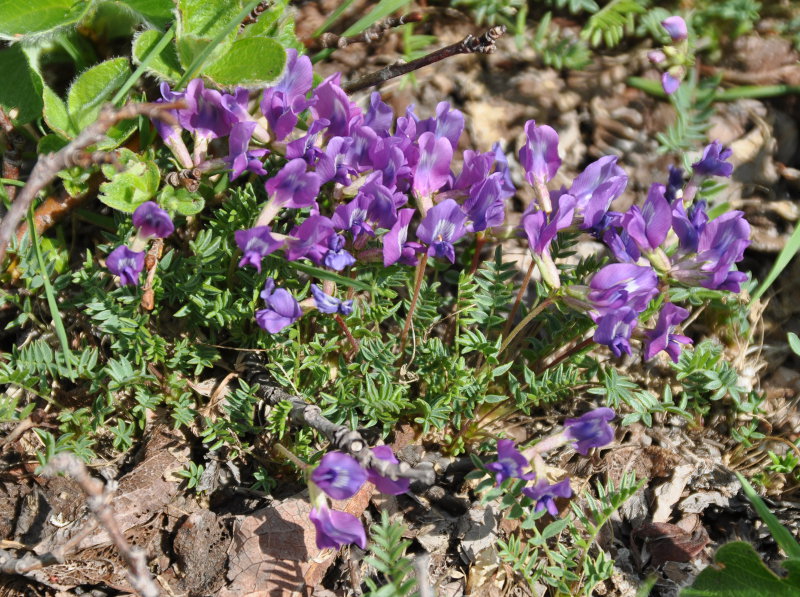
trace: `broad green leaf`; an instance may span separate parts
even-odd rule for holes
[[[75,134],[75,127],[71,121],[65,104],[61,98],[47,86],[45,85],[42,92],[43,104],[43,113],[44,119],[47,124],[52,130],[66,138],[72,138]]]
[[[170,212],[175,212],[184,216],[191,216],[201,212],[205,204],[204,198],[198,193],[192,193],[183,187],[177,188],[167,185],[162,190],[159,195],[158,202],[161,207]]]
[[[127,58],[116,58],[101,63],[92,67],[81,73],[69,89],[67,101],[67,111],[78,132],[96,120],[103,103],[110,101],[112,94],[124,84],[131,73]]]
[[[178,55],[182,66],[187,69],[194,60],[214,39],[217,35],[224,32],[232,20],[236,18],[242,7],[241,0],[232,1],[222,0],[178,0],[179,28],[177,32],[177,43]],[[212,62],[220,58],[227,50],[236,38],[236,31],[234,27],[214,49],[208,60]]]
[[[84,17],[92,4],[87,0],[0,0],[0,37],[15,40],[28,36],[45,33],[57,28],[74,24]]]
[[[756,492],[747,480],[741,474],[735,473],[742,486],[745,494],[754,507],[759,516],[769,529],[772,536],[780,547],[789,558],[800,559],[800,546],[789,531],[782,525]]]
[[[68,144],[68,141],[59,135],[51,134],[47,134],[40,138],[37,144],[37,153],[44,154],[54,153],[58,151]]]
[[[798,338],[798,335],[790,331],[787,336],[788,341],[789,345],[792,350],[796,355],[800,356],[800,338]]]
[[[103,165],[101,169],[110,182],[103,183],[100,187],[99,199],[108,206],[126,213],[131,213],[142,203],[153,197],[158,189],[160,178],[159,170],[155,162],[142,158],[130,150],[124,148],[120,150],[119,161],[125,168],[119,172],[113,165]]]
[[[152,57],[149,61],[147,66],[148,70],[152,71],[156,76],[164,78],[173,84],[179,80],[182,74],[182,69],[174,45],[170,43],[162,50],[160,54]],[[134,60],[137,64],[141,63],[156,46],[164,34],[157,30],[146,30],[135,38],[132,51]]]
[[[715,554],[715,563],[704,569],[698,576],[692,586],[681,591],[680,597],[796,597],[800,592],[800,576],[796,560],[786,562],[790,575],[786,578],[780,578],[767,568],[751,545],[744,542],[731,542],[720,547]]]
[[[126,5],[144,20],[158,27],[165,27],[173,18],[172,12],[175,7],[173,0],[122,0],[122,4]]]
[[[204,69],[203,73],[219,85],[225,86],[244,85],[262,85],[276,79],[282,71],[285,63],[285,51],[279,43],[269,38],[254,37],[236,41],[225,55],[220,59]]]
[[[29,60],[20,45],[16,44],[6,49],[0,50],[0,75],[6,83],[0,85],[0,104],[4,109],[6,113],[11,115],[16,124],[25,124],[37,118],[42,114],[43,104],[42,96],[43,84],[40,75],[30,67]]]

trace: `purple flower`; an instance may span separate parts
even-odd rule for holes
[[[370,175],[353,200],[347,204],[337,206],[331,221],[337,230],[349,230],[357,242],[363,237],[370,236],[375,237],[374,227],[389,228],[397,221],[397,204],[406,200],[406,196],[401,193],[395,193],[379,182],[380,172]]]
[[[111,273],[119,277],[121,286],[138,284],[139,275],[144,266],[145,251],[137,252],[130,250],[126,245],[120,245],[109,254],[106,260],[106,265]]]
[[[495,172],[501,174],[502,178],[502,186],[503,192],[506,198],[513,196],[516,191],[516,189],[511,178],[510,170],[507,157],[501,148],[499,142],[495,142],[492,148],[495,159]]]
[[[549,215],[540,210],[530,212],[522,217],[522,227],[528,239],[531,251],[537,255],[549,255],[549,248],[558,231],[570,226],[573,218],[576,200],[570,194],[563,194],[558,199],[556,210]]]
[[[312,86],[312,70],[310,60],[307,56],[298,56],[296,49],[289,49],[285,52],[287,57],[284,73],[276,86],[265,88],[260,105],[261,110],[273,131],[277,140],[283,140],[293,129],[297,123],[298,115],[310,105],[305,96]]]
[[[382,476],[372,467],[367,470],[368,479],[380,492],[390,495],[399,495],[407,492],[410,485],[410,480],[405,478],[400,478],[395,480]],[[395,463],[399,463],[391,448],[386,445],[372,447],[372,454],[378,459]]]
[[[545,479],[541,479],[531,487],[527,487],[522,490],[522,493],[536,502],[535,509],[537,512],[546,509],[554,517],[558,516],[558,510],[555,504],[555,499],[559,497],[564,498],[568,498],[572,496],[572,492],[568,478],[554,484],[548,483]]]
[[[374,145],[369,148],[369,160],[374,170],[382,175],[382,181],[384,185],[390,188],[395,187],[398,183],[398,179],[410,179],[412,171],[408,164],[406,155],[401,148],[403,140],[397,137],[388,137],[384,138],[379,138]]]
[[[555,175],[561,164],[561,160],[558,154],[558,146],[559,138],[557,132],[547,125],[537,127],[534,120],[530,120],[525,123],[526,142],[519,152],[520,162],[525,170],[527,180],[531,185],[542,184],[550,181]]]
[[[317,264],[322,263],[323,256],[328,252],[328,239],[335,234],[334,228],[330,219],[321,215],[311,215],[302,224],[291,231],[287,240],[286,259],[292,261],[305,257],[307,257]]]
[[[592,278],[590,285],[590,290],[587,297],[593,306],[601,315],[625,307],[629,307],[637,313],[644,311],[651,299],[655,297],[658,292],[657,288],[658,280],[657,275],[651,267],[622,263],[614,263],[601,268]]]
[[[498,461],[487,463],[486,468],[495,473],[496,481],[498,486],[504,482],[507,478],[515,478],[527,480],[533,479],[535,475],[532,473],[524,473],[523,470],[529,467],[529,462],[516,448],[512,440],[500,439],[497,444]]]
[[[661,25],[667,30],[667,32],[673,41],[680,41],[686,39],[688,36],[687,25],[683,18],[679,16],[671,16],[661,21]]]
[[[350,184],[350,177],[356,173],[356,169],[350,165],[348,158],[349,151],[354,141],[352,137],[333,137],[328,142],[324,151],[320,153],[315,171],[320,180],[320,184],[324,184],[330,181],[347,186]]]
[[[704,148],[703,157],[692,165],[694,175],[709,176],[715,176],[730,177],[733,170],[733,165],[725,161],[732,155],[732,149],[724,147],[717,139]]]
[[[662,88],[667,95],[671,95],[677,91],[680,85],[681,81],[680,79],[672,75],[669,71],[665,71],[661,77]]]
[[[586,456],[589,449],[602,447],[614,440],[614,429],[607,423],[615,418],[614,410],[602,406],[585,413],[577,418],[569,418],[564,421],[564,436],[576,442],[572,445],[579,454]]]
[[[665,197],[665,186],[654,182],[650,188],[647,198],[641,209],[636,206],[632,206],[627,213],[622,216],[621,223],[622,228],[629,234],[640,250],[646,253],[654,251],[664,242],[671,227],[671,208]]]
[[[252,132],[260,142],[266,143],[270,141],[270,137],[266,130],[253,119],[248,110],[248,106],[250,98],[250,94],[249,90],[242,87],[237,87],[233,95],[227,94],[222,94],[221,104],[224,111],[223,116],[232,127],[239,123],[249,122],[254,124]]]
[[[454,179],[451,188],[459,190],[468,189],[474,185],[482,182],[488,178],[493,164],[495,160],[495,155],[491,152],[482,153],[467,149],[463,153],[463,163],[461,171]]]
[[[273,177],[265,183],[265,189],[271,200],[277,205],[292,208],[305,208],[314,204],[320,188],[320,179],[315,173],[306,171],[307,165],[303,159],[298,158],[290,161]]]
[[[438,104],[436,110],[436,118],[427,120],[433,120],[435,124],[433,131],[437,138],[447,138],[454,152],[458,145],[458,141],[463,130],[465,120],[462,112],[456,109],[451,109],[449,102],[443,101]],[[418,126],[418,134],[423,130],[430,130],[423,127],[421,130]]]
[[[472,223],[471,228],[473,232],[477,232],[501,225],[505,218],[505,207],[501,184],[501,174],[497,173],[490,176],[481,182],[474,184],[470,189],[469,196],[463,207]]]
[[[148,201],[139,205],[134,212],[132,219],[133,223],[139,230],[139,235],[144,238],[154,237],[157,238],[165,238],[173,233],[174,229],[173,223],[168,213],[159,207],[155,202]]]
[[[631,354],[630,339],[632,333],[638,323],[638,312],[630,307],[624,306],[614,310],[603,312],[599,315],[594,317],[597,328],[593,337],[594,342],[608,346],[616,357],[620,357],[622,353]]]
[[[268,149],[249,149],[249,142],[258,123],[252,121],[236,123],[232,127],[228,141],[229,145],[229,155],[224,158],[225,162],[231,170],[230,180],[234,180],[246,171],[252,172],[261,175],[267,175],[260,158],[269,153]]]
[[[331,510],[325,504],[320,507],[312,508],[309,517],[315,526],[317,531],[316,544],[319,549],[338,549],[342,546],[354,543],[362,549],[366,548],[367,541],[363,526],[359,519],[349,513]]]
[[[446,199],[430,209],[416,231],[417,238],[428,245],[428,257],[446,258],[454,264],[455,256],[453,243],[460,239],[466,232],[464,225],[467,217],[458,204],[453,199]]]
[[[708,216],[706,212],[706,206],[704,201],[699,201],[690,208],[688,215],[681,202],[676,203],[672,211],[672,226],[679,240],[679,247],[682,253],[692,253],[697,251],[700,233],[704,230],[708,220]]]
[[[326,119],[312,121],[306,135],[287,143],[285,156],[287,160],[292,160],[298,158],[302,158],[307,164],[312,165],[316,163],[318,159],[323,153],[321,149],[315,145],[319,133],[327,127],[329,123]]]
[[[666,56],[663,51],[659,50],[648,51],[647,56],[648,60],[653,64],[657,65],[662,63],[666,60]]]
[[[157,131],[166,145],[167,145],[183,167],[188,168],[193,168],[193,162],[182,138],[182,127],[178,124],[169,124],[159,118],[154,118],[152,122]],[[173,102],[181,99],[185,96],[183,92],[173,92],[167,82],[161,82],[160,89],[162,98],[157,100],[157,103]],[[169,112],[179,124],[178,110],[169,110]]]
[[[336,271],[340,271],[354,264],[356,260],[348,251],[344,249],[345,241],[344,236],[335,233],[328,238],[328,250],[323,257],[323,262],[325,266]]]
[[[645,332],[646,339],[644,350],[644,356],[647,361],[652,358],[660,351],[665,351],[676,364],[683,344],[691,344],[692,340],[686,336],[672,333],[674,327],[686,319],[689,315],[689,311],[672,303],[665,303],[661,310],[655,328]]]
[[[382,101],[381,96],[379,92],[372,92],[370,99],[370,107],[364,118],[364,125],[373,129],[379,136],[384,137],[388,136],[389,132],[394,116],[392,108]]]
[[[313,92],[312,99],[315,103],[310,108],[315,119],[324,118],[330,122],[326,135],[330,137],[339,136],[345,137],[350,135],[351,129],[362,117],[361,109],[351,102],[349,98],[339,85],[341,73],[335,73],[323,81]]]
[[[669,173],[665,193],[665,197],[670,204],[672,205],[677,199],[682,198],[682,190],[684,185],[683,172],[682,168],[675,167],[670,165],[668,169]]]
[[[266,304],[266,308],[256,312],[255,318],[259,326],[271,333],[277,333],[292,324],[302,316],[302,310],[296,300],[287,290],[280,288],[276,289],[274,279],[270,277],[266,280],[264,288],[260,294]]]
[[[396,263],[414,266],[418,263],[416,255],[422,248],[420,244],[412,241],[407,241],[409,224],[415,212],[413,208],[399,210],[397,220],[388,233],[383,236],[383,252],[384,266],[387,267]]]
[[[370,161],[370,150],[377,145],[380,138],[374,130],[368,126],[356,125],[354,124],[351,129],[349,138],[353,141],[349,144],[346,156],[346,163],[354,167],[356,170],[361,171],[372,169],[372,165]]]
[[[745,279],[744,273],[732,271],[733,264],[741,260],[745,249],[750,243],[749,237],[750,227],[741,211],[730,211],[707,223],[699,233],[697,243],[697,254],[688,257],[679,262],[671,273],[677,279],[686,283],[697,284],[710,289],[723,289],[738,292],[740,283]]]
[[[326,453],[311,474],[311,480],[321,489],[332,498],[341,500],[352,497],[361,487],[367,479],[367,473],[351,455],[341,452],[336,451]]]
[[[269,226],[258,226],[250,229],[236,231],[234,236],[237,246],[243,251],[243,256],[238,263],[238,267],[243,267],[249,265],[255,267],[260,274],[262,259],[282,246],[284,242],[273,237]]]
[[[317,308],[320,312],[328,314],[340,314],[344,316],[349,316],[353,310],[353,300],[342,301],[325,293],[319,286],[311,284],[311,291]]]
[[[178,112],[180,124],[186,129],[191,131],[202,137],[209,139],[221,137],[228,135],[230,130],[230,125],[224,116],[225,112],[222,106],[222,97],[219,91],[206,89],[202,79],[198,78],[192,80],[187,87],[184,98],[187,104],[187,108]]]
[[[574,181],[568,193],[576,198],[576,211],[584,217],[580,228],[585,230],[597,227],[608,210],[612,201],[621,195],[627,185],[627,176],[622,169],[616,165],[617,156],[605,156],[588,165]]]
[[[453,154],[452,146],[446,138],[438,138],[431,132],[424,132],[419,139],[420,155],[414,173],[413,188],[420,196],[427,196],[440,189],[448,180],[450,173],[450,165]]]

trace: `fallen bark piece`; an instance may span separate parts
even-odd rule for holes
[[[228,551],[229,563],[227,578],[230,584],[219,592],[220,597],[264,596],[279,597],[302,594],[310,594],[310,590],[319,584],[335,558],[336,552],[316,548],[316,529],[309,518],[311,507],[306,490],[276,505],[264,508],[237,520],[234,526],[232,542]],[[367,506],[373,491],[371,484],[364,484],[361,490],[347,501],[333,501],[332,509],[345,511],[359,518]]]

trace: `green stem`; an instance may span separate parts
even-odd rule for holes
[[[427,254],[423,254],[417,267],[414,290],[411,302],[405,323],[401,335],[400,353],[404,349],[408,333],[410,329],[414,311],[417,303],[428,257]]]
[[[511,343],[527,326],[530,322],[546,308],[554,302],[553,297],[548,297],[529,312],[522,320],[509,334],[504,340],[498,352],[498,356],[504,352]]]
[[[27,219],[28,223],[28,229],[42,278],[49,308],[57,336],[62,347],[68,371],[70,378],[74,377],[74,372],[72,366],[74,357],[70,348],[63,322],[59,311],[54,289],[50,281],[46,268],[41,249],[37,236],[34,220],[33,204],[28,209]]]
[[[532,260],[517,294],[515,301],[510,312],[502,334],[503,337],[507,336],[510,330],[520,304],[529,284],[533,272],[536,265],[536,262]]]
[[[714,101],[732,101],[744,98],[753,98],[757,99],[773,97],[791,94],[800,94],[800,85],[748,85],[733,87],[715,92]],[[663,99],[668,98],[659,81],[638,77],[629,77],[626,82],[630,86],[643,91],[653,96]]]

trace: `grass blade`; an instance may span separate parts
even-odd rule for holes
[[[71,378],[74,374],[72,366],[74,358],[70,348],[65,328],[63,324],[55,295],[54,289],[49,278],[36,232],[33,211],[33,205],[28,210],[27,220],[30,239],[33,245],[43,282],[46,296],[54,327],[65,357],[67,368]]]

